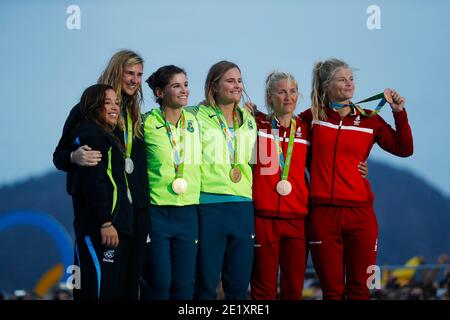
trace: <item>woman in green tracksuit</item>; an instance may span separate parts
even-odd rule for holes
[[[146,114],[144,122],[144,134],[147,162],[147,169],[150,186],[150,195],[151,201],[147,264],[142,275],[147,285],[143,293],[143,299],[170,299],[183,300],[192,299],[198,238],[198,231],[197,204],[199,204],[201,148],[199,128],[195,116],[184,110],[189,94],[188,83],[185,70],[172,65],[160,68],[148,78],[146,82],[152,90],[160,107],[153,110]]]
[[[256,124],[254,118],[246,109],[239,106],[243,91],[243,86],[240,69],[235,63],[221,60],[210,68],[205,85],[205,104],[189,109],[196,115],[201,131],[202,154],[201,175],[201,189],[199,211],[199,248],[194,299],[216,299],[216,290],[221,272],[225,299],[246,299],[252,267],[254,236],[254,223],[252,197],[252,169],[250,163],[256,139]]]

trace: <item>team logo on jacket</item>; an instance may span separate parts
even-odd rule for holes
[[[106,262],[112,263],[114,262],[114,258],[115,250],[108,250],[106,251],[105,251],[103,255],[104,257],[103,256],[103,261]]]
[[[192,120],[188,120],[187,123],[187,131],[189,131],[191,133],[195,132],[194,131],[193,122]]]
[[[360,115],[358,115],[354,121],[354,126],[359,126],[360,124]]]
[[[248,120],[248,128],[251,130],[255,129],[253,127],[253,125],[251,121],[252,120]]]
[[[301,126],[300,128],[299,126],[295,134],[295,138],[301,138],[302,136]]]

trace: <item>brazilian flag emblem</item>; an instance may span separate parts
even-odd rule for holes
[[[187,131],[189,131],[191,133],[195,132],[194,131],[193,122],[192,120],[188,120],[187,123]]]

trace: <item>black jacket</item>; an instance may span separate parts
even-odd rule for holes
[[[132,147],[131,158],[134,163],[134,170],[132,174],[128,175],[129,186],[132,194],[134,208],[148,208],[150,203],[149,192],[149,187],[146,162],[145,145],[142,138],[134,138]],[[58,144],[53,154],[53,162],[56,168],[67,172],[67,192],[72,195],[73,179],[73,169],[75,166],[70,161],[70,153],[74,150],[72,149],[73,139],[73,133],[75,129],[84,119],[79,103],[72,109],[64,125],[63,132]],[[120,140],[123,145],[124,143],[123,132],[116,128],[115,134]]]
[[[87,144],[102,153],[102,159],[98,165],[90,167],[85,167],[74,165],[72,169],[72,186],[71,186],[74,209],[74,226],[76,237],[82,237],[88,235],[99,235],[101,225],[106,222],[112,221],[118,232],[130,235],[133,235],[133,208],[127,195],[127,188],[124,169],[125,163],[123,153],[113,138],[100,127],[94,123],[85,121],[75,129],[73,146],[72,150],[76,150],[80,146]],[[108,175],[108,164],[111,170]]]

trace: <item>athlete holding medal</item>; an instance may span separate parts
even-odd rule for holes
[[[312,206],[311,214],[308,220],[307,230],[313,263],[320,281],[324,299],[371,299],[367,283],[368,278],[371,274],[367,273],[368,267],[375,265],[378,242],[378,230],[377,221],[373,206],[374,197],[368,180],[361,176],[356,169],[356,163],[366,160],[374,143],[390,153],[402,157],[407,157],[413,154],[413,140],[405,108],[405,99],[393,90],[389,89],[382,93],[354,104],[351,101],[354,91],[353,73],[348,64],[337,59],[331,59],[315,64],[313,74],[313,86],[311,95],[312,107],[301,115],[312,124],[311,196]],[[377,114],[386,101],[390,104],[395,122],[395,130]],[[381,99],[374,111],[363,109],[356,104]]]
[[[216,299],[216,290],[221,273],[225,299],[246,299],[253,259],[254,227],[252,196],[252,169],[250,163],[256,138],[256,124],[254,118],[246,109],[239,106],[242,97],[243,87],[240,69],[236,64],[226,61],[221,61],[210,67],[205,84],[205,104],[190,109],[196,115],[201,131],[202,148],[201,183],[201,190],[199,210],[199,233],[200,237],[195,292],[194,299]]]
[[[185,111],[184,107],[187,103],[189,95],[188,83],[185,70],[169,64],[160,68],[149,77],[146,81],[153,92],[160,107],[154,109],[145,115],[144,126],[144,136],[147,160],[147,169],[150,186],[150,198],[151,202],[148,247],[148,259],[143,275],[146,285],[143,291],[143,298],[147,299],[168,300],[166,299],[185,300],[192,299],[198,238],[198,223],[196,206],[199,202],[200,188],[200,174],[201,152],[200,133],[197,121],[194,115]]]
[[[256,232],[255,257],[251,285],[251,294],[253,299],[271,300],[278,298],[285,300],[298,300],[302,298],[302,292],[307,256],[307,248],[305,238],[305,218],[309,209],[309,183],[306,178],[305,169],[309,169],[310,123],[303,120],[302,115],[294,116],[299,95],[297,82],[291,74],[283,72],[272,72],[266,79],[265,98],[269,115],[256,111],[256,120],[258,128],[257,161],[254,170],[253,198],[255,209],[255,228]],[[367,175],[367,165],[362,163],[357,165],[359,171],[362,176]],[[247,103],[248,110],[255,111],[256,105]],[[277,284],[280,278],[280,296],[277,298]]]

